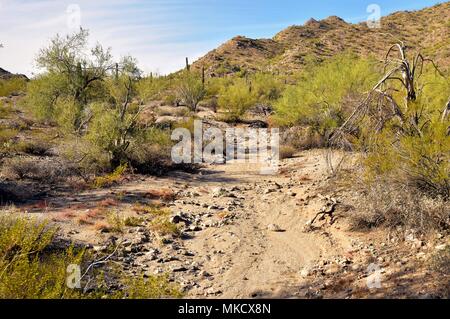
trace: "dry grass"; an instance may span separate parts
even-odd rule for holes
[[[129,165],[125,164],[121,165],[114,170],[115,171],[110,174],[108,174],[104,176],[96,177],[92,185],[93,188],[100,188],[109,187],[122,181],[124,177],[124,175]]]
[[[289,145],[281,145],[279,151],[279,155],[281,160],[283,159],[292,158],[296,152],[296,150],[293,146]]]
[[[161,236],[169,236],[178,237],[182,234],[181,233],[180,229],[174,224],[169,221],[167,217],[157,217],[151,222],[150,227],[151,230],[156,232],[157,233]]]
[[[103,221],[98,221],[94,224],[94,228],[96,231],[103,232],[111,232],[111,228],[109,224]]]
[[[73,211],[67,210],[68,211],[63,211],[56,214],[52,219],[54,222],[62,222],[70,220],[76,217],[76,215]]]
[[[448,228],[450,225],[448,210],[448,201],[438,198],[431,198],[413,188],[403,185],[399,185],[391,181],[379,181],[364,188],[356,206],[357,210],[353,212],[350,218],[353,229],[368,229],[380,226],[391,228],[398,226],[406,226],[418,230],[419,232],[426,233],[432,230],[440,230]]]
[[[82,226],[85,225],[92,225],[95,223],[91,220],[93,219],[87,214],[83,214],[76,219],[78,225]]]
[[[108,211],[103,208],[96,208],[89,210],[86,214],[89,218],[96,219],[103,218],[106,216],[107,212]]]
[[[105,208],[116,207],[120,204],[117,199],[113,198],[107,198],[97,203],[98,208]]]
[[[169,189],[154,189],[147,191],[146,196],[147,197],[150,199],[155,199],[165,201],[167,202],[176,200],[176,195],[173,190]]]

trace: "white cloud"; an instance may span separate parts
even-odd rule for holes
[[[70,1],[42,0],[35,1],[25,0],[0,0],[0,31],[0,41],[4,46],[0,51],[0,66],[13,72],[23,73],[30,75],[36,71],[33,61],[39,49],[47,43],[56,33],[65,34],[72,31],[68,28],[68,18],[67,6],[75,2],[81,9],[81,25],[91,31],[91,41],[98,41],[105,46],[113,48],[113,53],[118,57],[126,54],[130,54],[138,58],[141,66],[146,72],[157,71],[164,73],[172,72],[184,66],[184,57],[188,56],[192,60],[205,53],[217,44],[213,41],[204,41],[193,38],[194,26],[181,18],[188,3],[175,0],[156,1],[122,0],[110,0],[90,1],[86,0]]]

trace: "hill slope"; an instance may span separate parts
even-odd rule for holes
[[[382,57],[388,47],[399,40],[403,41],[415,51],[420,49],[423,54],[436,60],[441,66],[448,67],[450,63],[450,1],[435,6],[417,11],[407,11],[397,12],[382,18],[380,29],[370,29],[366,23],[352,24],[334,16],[318,21],[311,19],[303,26],[291,26],[275,35],[272,39],[252,39],[241,36],[235,37],[204,56],[194,63],[194,68],[205,67],[209,75],[217,75],[237,72],[241,70],[261,70],[287,72],[298,70],[309,60],[322,61],[340,52],[349,51],[362,56],[373,55],[377,57]]]
[[[0,79],[7,80],[13,78],[17,78],[17,77],[21,78],[28,79],[25,75],[19,74],[13,74],[7,71],[2,68],[0,68]]]

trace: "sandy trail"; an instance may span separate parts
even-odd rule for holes
[[[176,256],[175,260],[165,257],[169,261],[160,263],[138,257],[139,264],[151,274],[158,269],[169,271],[175,265],[195,265],[200,271],[176,273],[175,281],[188,282],[187,297],[236,298],[277,297],[295,297],[304,280],[300,274],[303,269],[317,265],[318,261],[341,255],[352,248],[344,233],[330,234],[334,227],[325,231],[304,232],[304,226],[319,210],[323,204],[318,197],[320,187],[327,184],[327,170],[324,152],[320,150],[304,151],[296,158],[285,160],[280,163],[280,172],[275,175],[261,175],[258,166],[247,164],[208,165],[195,174],[173,172],[164,178],[142,177],[111,188],[84,191],[69,197],[54,198],[53,209],[46,212],[45,216],[72,208],[80,212],[79,204],[88,205],[85,209],[95,208],[103,201],[124,194],[116,209],[124,214],[151,189],[171,188],[180,194],[178,199],[168,205],[172,213],[184,212],[193,217],[199,216],[202,225],[210,219],[218,221],[221,214],[233,214],[232,222],[217,226],[202,226],[200,231],[189,232],[189,238],[177,241],[175,246],[182,248],[173,250],[170,245],[157,247],[167,256]],[[84,227],[71,223],[60,224],[73,239],[100,246],[109,235],[101,235],[91,227]],[[215,196],[216,190],[221,188],[229,194]],[[158,241],[154,240],[147,249],[151,249]],[[180,252],[190,252],[187,257]],[[273,227],[280,228],[275,232]],[[214,206],[221,208],[209,209]]]
[[[316,233],[305,233],[303,229],[305,224],[321,208],[315,203],[307,205],[302,204],[302,200],[317,196],[317,187],[326,177],[326,165],[324,155],[319,151],[303,153],[302,157],[286,161],[283,166],[290,174],[269,176],[259,175],[254,166],[250,171],[237,164],[217,167],[212,169],[221,169],[213,174],[218,180],[229,179],[240,181],[232,185],[244,191],[239,192],[243,206],[239,213],[238,218],[231,226],[215,229],[208,229],[200,233],[192,240],[186,242],[186,247],[200,256],[206,256],[204,266],[215,278],[210,281],[210,293],[225,298],[271,297],[282,296],[289,287],[301,284],[300,271],[324,257],[340,254],[350,246],[346,241],[338,242]],[[213,181],[202,181],[202,187],[215,188],[219,183]],[[278,225],[281,231],[276,232],[270,229],[272,224]],[[211,197],[202,200],[211,202]]]

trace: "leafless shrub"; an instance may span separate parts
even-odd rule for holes
[[[18,180],[26,179],[48,183],[53,183],[65,180],[68,177],[76,174],[76,168],[69,164],[64,162],[60,162],[41,160],[38,158],[9,158],[4,161],[2,170],[2,174],[9,179],[20,179]]]
[[[448,207],[448,202],[441,198],[431,198],[420,192],[403,184],[399,184],[392,181],[379,180],[366,185],[363,191],[357,207],[357,213],[353,213],[350,219],[353,229],[368,229],[380,226],[391,228],[401,225],[416,229],[424,233],[434,229],[444,229],[450,227],[450,211]]]
[[[431,260],[431,268],[436,271],[446,276],[450,276],[450,246],[447,246],[443,251],[439,251],[435,254]]]
[[[23,152],[27,154],[39,156],[51,155],[51,151],[52,145],[49,143],[45,141],[41,140],[36,140],[32,141],[23,141],[19,143],[18,143],[17,147],[16,147],[18,151]]]
[[[282,137],[282,143],[291,145],[297,149],[302,150],[326,147],[327,143],[326,137],[321,135],[310,128],[306,127],[292,127],[285,131]]]
[[[281,147],[280,145],[279,153],[280,159],[283,159],[292,158],[296,152],[296,148],[291,145],[282,145]]]

